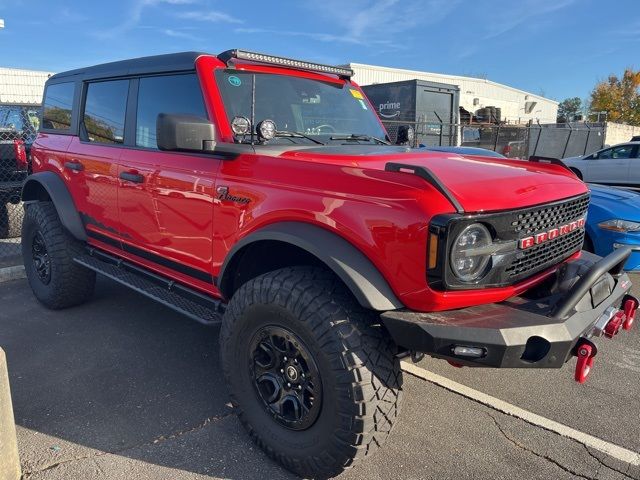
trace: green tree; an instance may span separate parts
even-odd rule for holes
[[[582,100],[578,97],[572,97],[564,100],[559,104],[558,109],[558,122],[562,123],[574,121],[576,117],[582,113]]]
[[[638,72],[628,67],[620,79],[615,75],[610,75],[606,81],[599,82],[594,88],[591,94],[591,112],[606,112],[608,121],[623,123],[640,126],[640,69]]]

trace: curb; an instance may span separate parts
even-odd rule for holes
[[[0,479],[5,480],[17,480],[21,478],[21,470],[17,445],[15,425],[12,406],[7,369],[5,352],[0,347]]]
[[[20,265],[15,266],[5,267],[0,268],[0,283],[6,282],[14,280],[26,278],[25,269],[24,271],[24,266]]]

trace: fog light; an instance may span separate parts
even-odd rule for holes
[[[453,354],[457,356],[471,357],[478,358],[485,356],[485,349],[480,347],[458,346],[454,346],[453,350]]]
[[[273,139],[276,135],[277,130],[275,122],[269,119],[266,119],[258,123],[257,127],[259,136],[264,140],[269,140]]]
[[[245,117],[241,116],[235,116],[232,120],[231,125],[232,131],[237,135],[241,135],[243,136],[250,133],[251,127],[251,123],[249,119]]]

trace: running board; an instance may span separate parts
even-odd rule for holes
[[[202,324],[210,326],[220,324],[225,307],[222,302],[153,272],[96,249],[88,249],[88,253],[73,259],[75,262],[105,276],[182,314]]]

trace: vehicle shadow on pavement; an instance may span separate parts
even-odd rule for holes
[[[230,478],[294,478],[271,461],[250,441],[230,407],[218,359],[218,328],[202,326],[110,281],[99,279],[94,299],[86,305],[62,311],[48,311],[36,302],[24,280],[2,285],[2,296],[6,298],[1,315],[0,343],[8,355],[14,407],[24,470],[32,475],[58,468],[82,468],[71,464],[90,460],[91,469],[126,469],[129,475],[138,468],[136,463],[112,467],[109,453],[146,463],[208,476]],[[152,475],[148,471],[135,477],[167,477],[167,472]],[[174,469],[170,478],[182,478]]]

